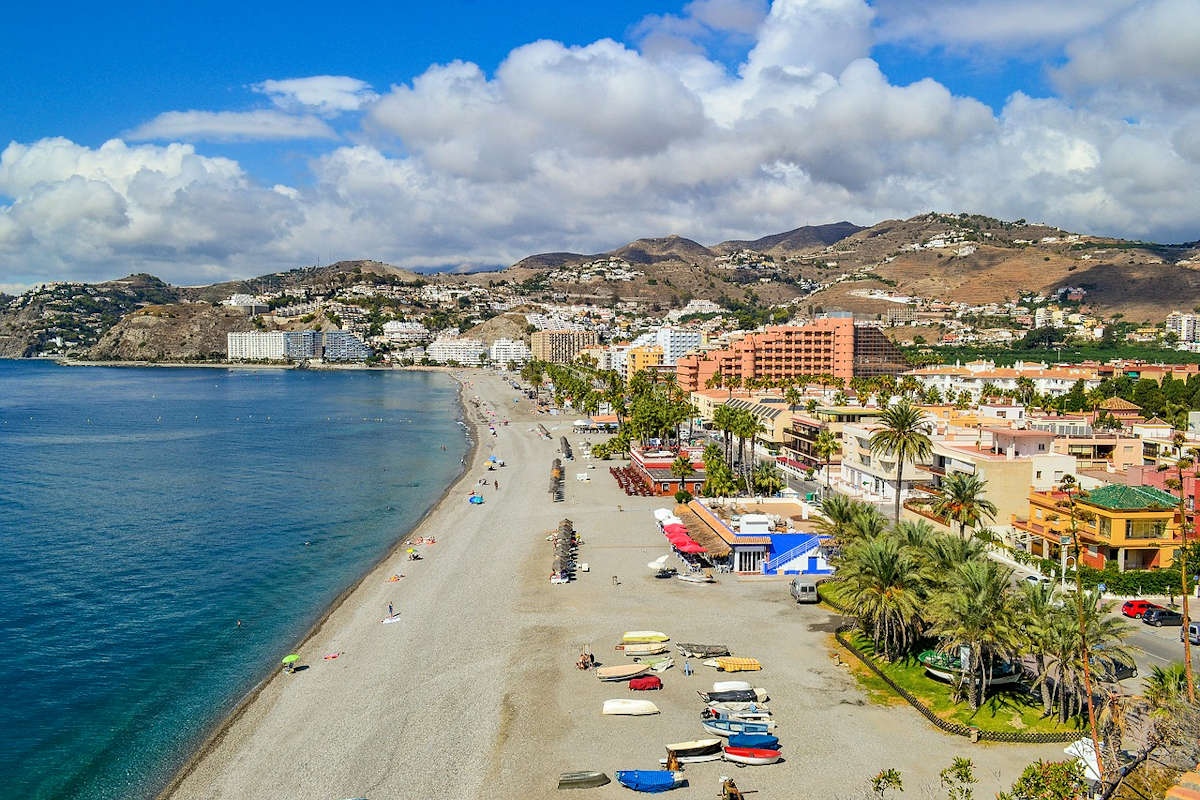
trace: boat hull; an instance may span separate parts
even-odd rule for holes
[[[731,655],[728,646],[719,644],[677,643],[677,647],[682,655],[686,657],[707,658]]]
[[[680,758],[710,755],[722,751],[722,740],[718,738],[707,739],[676,743],[666,745],[667,750],[674,753]]]
[[[670,637],[663,633],[658,631],[628,631],[623,633],[622,638],[622,642],[627,643],[652,643],[669,641]]]
[[[777,751],[746,748],[727,747],[723,749],[725,759],[735,763],[747,765],[766,765],[773,764],[779,761],[781,754]]]
[[[612,699],[604,702],[602,709],[602,714],[607,715],[640,716],[658,714],[660,709],[652,702],[647,700],[621,699]]]
[[[707,702],[715,702],[719,703],[728,702],[765,702],[769,699],[766,690],[760,687],[748,691],[744,690],[738,691],[716,692],[701,692],[697,693]]]
[[[769,734],[775,729],[776,725],[773,721],[758,722],[726,719],[719,719],[715,720],[702,720],[702,725],[707,732],[718,736],[725,737],[740,733],[755,734]]]
[[[737,691],[747,691],[753,688],[750,683],[743,681],[718,681],[713,683],[712,692]]]
[[[702,763],[720,760],[723,758],[723,753],[719,748],[717,752],[711,754],[694,756],[676,756],[677,763],[682,764]],[[668,762],[668,758],[660,758],[659,763],[665,766]]]
[[[610,667],[601,667],[596,669],[596,675],[599,680],[604,681],[621,681],[640,676],[644,674],[650,670],[650,665],[639,663],[630,664]]]
[[[658,643],[647,643],[633,644],[631,643],[618,646],[626,657],[638,657],[656,655],[666,653],[668,649],[664,644]]]
[[[559,778],[558,789],[575,789],[594,788],[606,785],[612,781],[605,772],[593,771],[574,772],[562,773]]]

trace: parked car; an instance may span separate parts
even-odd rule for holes
[[[1191,644],[1200,645],[1200,623],[1194,622],[1189,622],[1185,627],[1181,625],[1180,634],[1180,641],[1184,641],[1185,632]]]
[[[1125,602],[1122,606],[1121,610],[1123,615],[1132,618],[1141,618],[1149,610],[1163,607],[1146,600],[1131,600]]]
[[[1024,580],[1033,584],[1048,584],[1052,583],[1052,579],[1046,576],[1037,574],[1032,574],[1025,577]]]
[[[1161,627],[1165,625],[1182,625],[1183,617],[1180,612],[1165,608],[1159,607],[1155,607],[1145,611],[1142,617],[1143,624],[1146,624]]]

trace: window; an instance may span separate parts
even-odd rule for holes
[[[1037,470],[1035,474],[1035,479],[1039,480],[1042,479],[1042,472],[1041,470]]]

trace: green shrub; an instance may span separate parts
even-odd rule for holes
[[[688,503],[693,499],[693,495],[689,491],[681,489],[675,493],[674,497],[677,504],[682,505]]]

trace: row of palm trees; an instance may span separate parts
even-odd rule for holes
[[[973,710],[987,701],[990,664],[1031,656],[1046,715],[1056,712],[1063,721],[1081,712],[1086,696],[1082,641],[1087,641],[1093,665],[1125,655],[1120,644],[1127,629],[1109,613],[1113,605],[1087,593],[1082,632],[1075,613],[1049,585],[1024,582],[1014,589],[1012,570],[988,558],[983,540],[942,533],[925,521],[890,523],[870,505],[837,495],[823,501],[823,533],[834,537],[830,555],[835,565],[840,598],[880,654],[890,660],[911,656],[919,643],[934,637],[940,650],[955,654],[968,647],[969,663],[963,665],[965,695]]]

